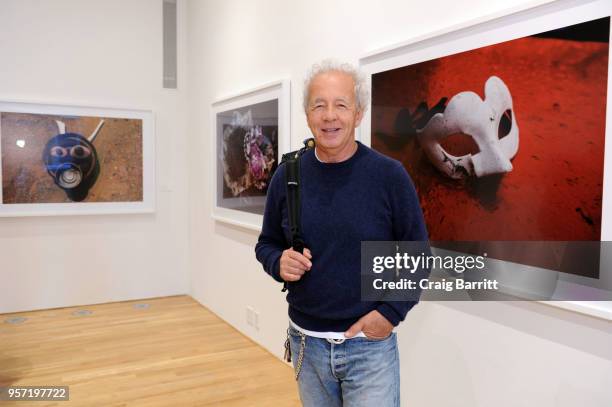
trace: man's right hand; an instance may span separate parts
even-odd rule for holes
[[[312,265],[311,261],[312,257],[309,249],[305,248],[303,254],[293,250],[293,248],[288,249],[283,251],[280,261],[280,275],[283,280],[290,282],[298,281],[306,271],[309,271]]]

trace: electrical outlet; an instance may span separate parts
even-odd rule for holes
[[[257,311],[253,311],[253,325],[258,331],[259,329],[259,312]]]
[[[253,326],[254,324],[254,311],[252,307],[251,306],[247,306],[246,309],[246,316],[247,324]]]

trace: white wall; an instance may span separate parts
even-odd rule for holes
[[[188,266],[188,216],[187,127],[184,64],[185,31],[179,31],[180,57],[179,90],[162,90],[162,0],[53,0],[1,0],[0,5],[0,99],[7,99],[114,107],[153,109],[156,117],[157,183],[157,210],[155,214],[90,216],[70,217],[0,218],[0,313],[187,293],[189,289]],[[186,19],[182,12],[178,17],[182,23]]]
[[[256,233],[214,221],[210,217],[213,186],[208,177],[210,156],[210,103],[217,98],[285,77],[292,79],[292,144],[295,148],[308,133],[301,107],[302,78],[307,68],[314,62],[330,56],[356,63],[359,57],[370,51],[469,20],[527,3],[519,0],[438,0],[427,2],[398,0],[376,1],[336,0],[287,1],[279,0],[190,0],[188,4],[188,35],[190,91],[189,96],[191,138],[190,143],[190,229],[192,293],[194,297],[244,333],[280,357],[286,324],[286,302],[278,284],[267,276],[255,259],[253,248],[257,238]],[[612,406],[612,323],[535,303],[422,303],[411,312],[399,331],[402,366],[402,405],[427,406]],[[249,304],[260,312],[260,331],[246,324],[246,308]]]

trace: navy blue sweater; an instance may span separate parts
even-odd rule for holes
[[[312,252],[312,266],[299,281],[288,283],[289,317],[298,325],[306,330],[343,332],[365,314],[376,309],[396,327],[417,302],[379,302],[361,301],[360,263],[361,241],[399,241],[428,240],[421,209],[413,184],[401,163],[385,156],[359,143],[357,151],[349,160],[338,163],[322,163],[315,157],[313,149],[304,153],[300,159],[301,183],[301,224],[305,245]],[[266,270],[276,281],[283,282],[280,276],[280,258],[283,250],[289,248],[290,236],[287,214],[285,178],[285,166],[281,165],[275,173],[268,188],[262,231],[255,248],[256,256]]]

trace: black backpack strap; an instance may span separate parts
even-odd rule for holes
[[[303,253],[304,243],[301,235],[300,218],[301,220],[300,179],[300,167],[299,154],[298,156],[287,161],[285,174],[288,210],[288,218],[291,235],[291,245],[296,252]]]
[[[304,147],[300,150],[291,152],[283,155],[281,163],[285,163],[285,176],[288,216],[289,225],[291,234],[291,245],[294,250],[302,254],[305,246],[301,233],[301,210],[300,187],[301,178],[300,177],[300,156],[308,149],[314,147],[314,139],[308,139],[304,141]],[[289,283],[285,281],[282,291],[286,291]]]

